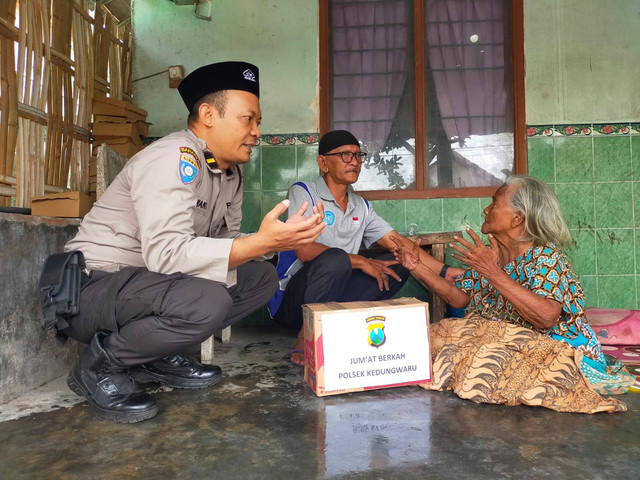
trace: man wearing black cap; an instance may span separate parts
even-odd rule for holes
[[[264,305],[277,287],[277,275],[271,263],[252,261],[265,258],[270,252],[298,248],[315,240],[324,228],[321,205],[305,217],[306,205],[285,224],[277,219],[287,209],[288,201],[283,201],[265,216],[257,233],[249,236],[239,233],[243,192],[241,165],[248,162],[260,135],[259,74],[256,66],[242,62],[223,62],[200,67],[185,78],[178,89],[189,111],[188,128],[154,142],[132,158],[85,217],[75,238],[68,242],[64,250],[82,250],[90,273],[83,284],[79,314],[72,318],[63,333],[88,345],[67,379],[70,389],[87,398],[99,418],[128,424],[153,417],[158,411],[155,399],[131,382],[159,382],[177,388],[197,388],[213,385],[221,379],[220,367],[201,364],[180,353]]]
[[[308,210],[320,202],[324,205],[326,227],[315,243],[304,245],[292,252],[284,252],[280,254],[278,269],[281,279],[280,288],[268,304],[269,311],[276,322],[286,327],[300,331],[297,341],[291,353],[291,361],[297,364],[303,364],[302,304],[336,301],[370,301],[390,298],[397,293],[408,278],[409,272],[395,261],[391,253],[377,259],[366,258],[357,254],[361,246],[370,247],[374,242],[392,252],[396,245],[390,237],[395,236],[400,241],[405,241],[389,224],[376,214],[371,204],[353,192],[352,185],[357,182],[365,153],[361,152],[359,141],[349,131],[335,130],[324,135],[320,140],[317,161],[321,174],[313,183],[298,182],[291,187],[288,193],[290,216],[308,204]]]

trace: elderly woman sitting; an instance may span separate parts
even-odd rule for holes
[[[588,412],[625,410],[624,404],[615,399],[603,398],[599,394],[625,393],[634,380],[619,364],[608,363],[593,330],[587,324],[584,313],[584,294],[579,281],[561,247],[571,241],[570,232],[562,216],[556,196],[546,184],[532,177],[511,176],[496,192],[490,205],[484,209],[485,218],[481,231],[488,236],[489,245],[485,245],[474,231],[466,229],[473,242],[458,237],[459,245],[450,245],[457,253],[452,255],[468,266],[453,282],[428,267],[418,242],[410,249],[397,244],[396,259],[423,281],[431,290],[454,308],[466,308],[465,319],[448,319],[431,326],[433,382],[423,387],[431,389],[452,389],[461,396],[478,402],[539,405],[563,411]]]

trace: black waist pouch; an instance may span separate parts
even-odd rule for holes
[[[66,343],[67,337],[62,331],[69,326],[68,319],[79,312],[81,286],[83,272],[86,266],[83,254],[79,251],[68,252],[50,255],[46,260],[39,282],[39,289],[41,294],[44,319],[43,329],[55,329],[56,338],[62,343]]]

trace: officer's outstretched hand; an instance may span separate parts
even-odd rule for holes
[[[305,220],[305,214],[308,207],[308,202],[304,202],[296,213],[287,219],[286,223],[298,223]],[[324,219],[324,207],[323,203],[319,201],[316,206],[312,208],[314,214],[320,215],[321,219]]]
[[[265,216],[256,235],[260,236],[268,241],[272,251],[294,250],[305,244],[313,243],[319,236],[322,232],[326,224],[323,220],[324,216],[324,209],[320,201],[313,209],[313,214],[306,216],[304,215],[307,209],[308,202],[304,202],[299,210],[285,222],[280,221],[278,217],[287,211],[290,200],[286,199],[279,203],[269,212]]]

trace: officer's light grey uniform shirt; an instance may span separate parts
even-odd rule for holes
[[[222,171],[214,164],[207,164],[205,157],[206,144],[188,129],[170,134],[148,146],[130,160],[83,220],[76,237],[67,243],[65,250],[82,250],[89,268],[115,272],[125,266],[147,267],[151,271],[163,273],[181,272],[208,279],[230,286],[235,284],[235,268],[228,272],[228,264],[233,238],[240,236],[241,210],[243,195],[240,167],[232,165],[228,171]]]
[[[351,186],[348,187],[348,201],[346,210],[344,213],[325,184],[324,177],[320,176],[313,182],[306,182],[310,195],[302,186],[293,184],[288,193],[290,204],[287,215],[294,215],[305,201],[309,202],[307,209],[307,215],[312,211],[312,205],[310,193],[313,198],[313,204],[317,204],[319,200],[323,202],[327,225],[316,242],[332,248],[340,248],[351,254],[357,254],[362,245],[367,248],[394,229],[387,222],[375,213],[372,205],[354,192]]]

